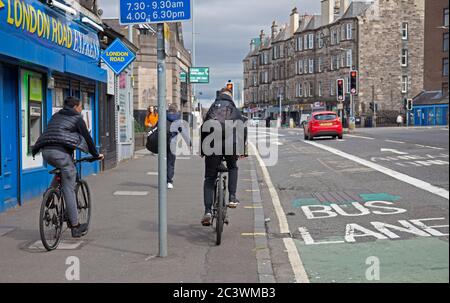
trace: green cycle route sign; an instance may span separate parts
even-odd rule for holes
[[[209,67],[191,67],[190,70],[190,75],[189,79],[190,83],[199,84],[209,84]]]

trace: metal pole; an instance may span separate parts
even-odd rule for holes
[[[159,117],[158,121],[158,168],[159,182],[158,186],[159,210],[159,257],[167,257],[167,140],[166,107],[166,71],[164,25],[164,23],[158,23],[157,28],[157,67],[158,89],[158,113]]]
[[[127,106],[131,109],[130,116],[134,118],[131,124],[132,132],[132,150],[134,153],[135,147],[135,142],[134,138],[135,134],[134,111],[134,89],[133,85],[134,73],[134,67],[133,62],[130,66],[131,72],[131,82],[129,96],[129,100],[130,104]],[[128,39],[132,44],[133,42],[133,26],[131,23],[128,27]]]
[[[192,0],[191,4],[192,8],[192,67],[195,67],[196,63],[196,43],[195,34],[196,36],[195,29],[195,0]],[[191,83],[194,100],[193,100],[195,103],[196,99],[196,85]],[[189,78],[190,76],[190,72],[188,76]]]
[[[279,96],[279,128],[281,128],[282,124],[282,98],[280,94]]]

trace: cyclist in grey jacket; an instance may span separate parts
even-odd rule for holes
[[[42,155],[45,161],[51,165],[61,170],[62,191],[66,203],[69,220],[73,237],[81,237],[87,233],[88,224],[80,224],[78,220],[78,214],[75,190],[76,182],[76,169],[73,160],[73,154],[76,148],[85,152],[89,152],[92,156],[101,160],[104,156],[98,153],[92,138],[81,115],[83,109],[81,101],[74,97],[69,97],[64,100],[64,108],[54,115],[51,119],[47,127],[32,148],[32,152],[33,158],[38,152],[42,151]]]

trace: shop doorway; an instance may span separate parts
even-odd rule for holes
[[[20,138],[18,124],[18,86],[17,88],[18,76],[17,69],[0,65],[0,115],[2,118],[0,121],[0,198],[0,212],[6,209],[17,205],[19,201],[18,197],[19,191],[19,173],[18,138]]]
[[[99,109],[99,125],[100,147],[100,151],[105,157],[104,161],[102,161],[103,166],[101,170],[107,170],[113,168],[117,165],[117,147],[115,127],[116,127],[115,108],[115,100],[114,96],[107,94],[106,85],[104,84],[100,84]]]

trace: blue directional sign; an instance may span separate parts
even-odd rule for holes
[[[191,0],[120,0],[120,23],[124,25],[127,24],[152,23],[187,21],[191,19]]]
[[[102,53],[101,58],[105,63],[109,67],[113,70],[116,75],[119,75],[128,65],[134,61],[136,57],[134,53],[128,49],[126,45],[119,39],[117,39]]]

